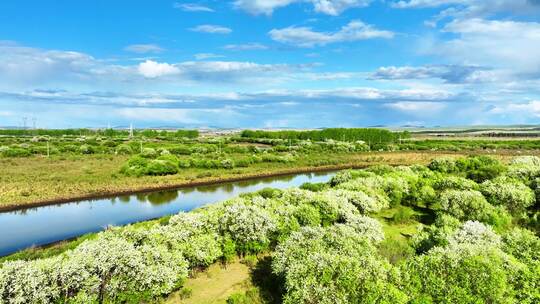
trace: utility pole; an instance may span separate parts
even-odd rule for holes
[[[36,130],[36,122],[37,120],[34,116],[32,119],[33,125],[33,129]]]
[[[28,117],[26,117],[26,116],[22,118],[23,120],[23,129],[26,129]]]

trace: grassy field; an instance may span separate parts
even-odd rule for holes
[[[29,206],[36,203],[45,202],[50,202],[105,195],[147,189],[155,189],[193,184],[194,183],[217,182],[230,179],[260,176],[288,172],[295,172],[308,171],[315,168],[358,167],[380,164],[398,165],[403,164],[427,163],[432,159],[449,153],[443,152],[425,151],[427,152],[371,152],[357,153],[311,154],[307,157],[300,158],[293,163],[257,163],[245,168],[223,169],[212,169],[192,168],[182,169],[178,174],[163,176],[144,176],[140,177],[126,176],[120,173],[120,169],[129,157],[120,155],[78,155],[45,157],[37,156],[25,158],[0,158],[0,209]]]

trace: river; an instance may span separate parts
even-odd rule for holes
[[[236,196],[242,193],[253,192],[268,187],[282,189],[299,186],[307,182],[315,183],[328,181],[336,172],[318,172],[312,173],[260,178],[245,181],[222,183],[209,186],[187,187],[174,190],[161,191],[113,197],[104,199],[80,201],[0,213],[0,256],[7,255],[26,248],[48,244],[80,236],[87,233],[100,231],[110,225],[117,226],[156,218],[177,213],[181,211],[189,211],[207,204],[219,202]]]

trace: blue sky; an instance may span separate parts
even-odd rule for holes
[[[124,126],[131,123],[139,127],[173,126],[178,127],[332,127],[425,125],[539,124],[540,120],[540,0],[255,0],[129,1],[123,0],[67,1],[9,0],[0,2],[0,126],[22,126],[24,117],[36,118],[37,126],[50,128]]]

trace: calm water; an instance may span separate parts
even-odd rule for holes
[[[283,189],[298,186],[306,182],[327,182],[335,173],[333,172],[302,174],[258,179],[207,186],[185,188],[177,190],[161,191],[117,197],[106,199],[83,201],[28,209],[20,211],[0,213],[0,255],[6,255],[31,246],[47,244],[79,236],[86,233],[99,231],[110,225],[123,225],[177,213],[181,211],[188,211],[207,204],[219,202],[246,192],[253,192],[268,187]]]

